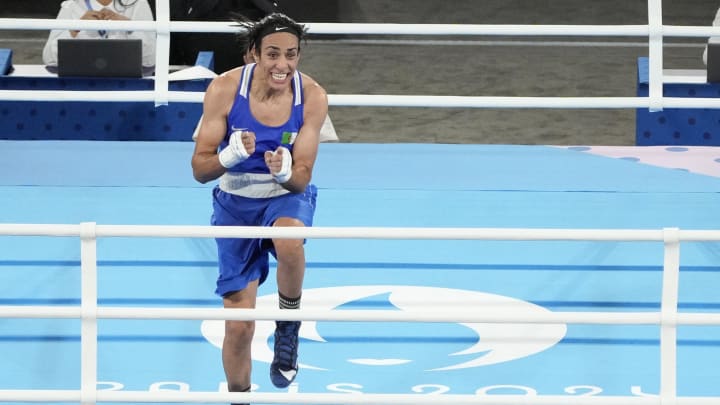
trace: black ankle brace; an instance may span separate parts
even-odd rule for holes
[[[299,309],[300,307],[301,295],[296,298],[290,298],[283,295],[282,293],[278,292],[279,300],[279,305],[280,309]]]

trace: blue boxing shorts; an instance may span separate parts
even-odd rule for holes
[[[312,226],[318,188],[309,184],[304,193],[290,193],[270,198],[248,198],[224,192],[217,185],[213,191],[213,211],[211,222],[212,226],[271,226],[279,217],[288,217],[297,219],[307,226]],[[272,244],[269,240],[242,238],[216,238],[219,266],[216,294],[222,296],[246,288],[247,284],[257,279],[261,285],[266,279],[269,271],[269,258],[268,253],[275,254]]]

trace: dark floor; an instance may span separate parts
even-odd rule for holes
[[[636,85],[636,59],[647,55],[647,38],[560,37],[414,37],[383,41],[378,37],[318,36],[305,46],[301,69],[321,82],[330,94],[378,94],[500,96],[634,96]],[[448,143],[633,145],[635,141],[635,110],[539,109],[379,108],[331,106],[330,113],[341,142],[393,142]],[[306,1],[284,1],[288,13],[303,22],[324,21],[398,23],[643,25],[647,23],[648,6],[645,0],[618,1],[560,0],[454,0],[447,2],[420,0],[390,1],[386,0]],[[663,23],[670,25],[710,25],[719,2],[706,0],[664,0],[663,5]],[[46,32],[0,30],[0,47],[13,48],[15,64],[41,63],[40,55]],[[703,38],[668,38],[664,53],[664,68],[701,69]],[[54,18],[59,0],[30,2],[5,0],[1,17]],[[461,41],[448,43],[449,38]]]

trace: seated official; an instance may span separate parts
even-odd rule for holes
[[[57,19],[90,20],[125,20],[150,21],[154,20],[152,12],[147,0],[64,0],[61,5]],[[58,44],[58,39],[82,38],[91,39],[107,38],[112,39],[142,39],[142,63],[145,68],[152,68],[155,64],[155,31],[117,31],[95,30],[51,30],[43,51],[43,63],[50,67],[57,66]]]

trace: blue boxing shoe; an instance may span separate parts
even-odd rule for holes
[[[278,388],[284,388],[290,385],[294,380],[298,371],[298,362],[297,364],[300,321],[276,321],[276,328],[274,336],[274,358],[270,367],[270,377],[274,386]]]

